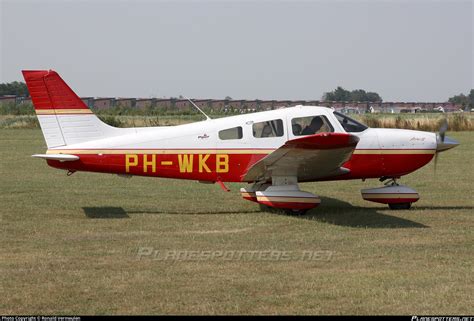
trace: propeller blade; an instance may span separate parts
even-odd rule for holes
[[[437,140],[438,145],[439,147],[440,143],[444,143],[445,137],[446,132],[448,128],[448,123],[446,118],[445,118],[440,121],[440,124],[439,131],[438,135]],[[436,150],[434,158],[434,170],[435,176],[437,171],[438,153],[439,155],[438,150]]]
[[[440,128],[439,131],[439,136],[441,140],[441,142],[444,142],[445,138],[445,135],[448,128],[448,122],[446,118],[444,118],[441,122]]]

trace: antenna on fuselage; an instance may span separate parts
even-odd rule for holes
[[[206,120],[211,120],[211,118],[202,110],[190,99],[188,97],[184,96],[189,102],[203,114],[206,118]]]

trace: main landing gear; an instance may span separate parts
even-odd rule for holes
[[[317,207],[321,201],[318,196],[308,192],[302,191],[299,188],[296,178],[292,177],[272,177],[272,185],[264,183],[256,183],[250,188],[241,188],[240,192],[243,198],[247,200],[259,203],[262,207],[266,207],[280,209],[291,215],[303,215],[310,209]]]
[[[318,196],[311,193],[300,190],[297,181],[295,177],[272,177],[272,184],[266,183],[255,183],[251,188],[241,188],[240,191],[243,198],[253,202],[259,203],[262,209],[266,210],[277,209],[281,210],[290,215],[303,215],[309,210],[316,207],[320,204],[321,200]],[[388,178],[384,177],[379,180],[386,181],[383,187],[360,190],[364,200],[385,204],[392,210],[407,210],[411,208],[411,204],[419,200],[419,194],[411,188],[397,183],[396,178]]]
[[[396,180],[396,178],[386,178],[384,177],[379,180],[381,181],[388,180],[383,187],[368,189],[364,189],[360,191],[364,200],[385,204],[388,204],[389,208],[393,210],[407,210],[411,208],[411,204],[419,200],[419,194],[414,190],[409,187],[403,185],[399,185]]]
[[[405,203],[389,203],[388,205],[391,210],[407,210],[411,208],[411,204],[413,203],[407,202]]]

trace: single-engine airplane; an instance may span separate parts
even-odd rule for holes
[[[115,128],[104,123],[92,112],[55,71],[38,70],[32,71],[22,71],[47,145],[47,153],[32,155],[46,160],[49,166],[68,171],[68,175],[78,171],[110,173],[128,176],[134,175],[195,180],[206,183],[217,183],[226,191],[225,182],[244,182],[252,185],[239,191],[244,199],[299,214],[320,204],[320,199],[317,195],[299,190],[298,182],[378,178],[385,183],[382,187],[361,190],[364,200],[387,204],[392,209],[407,209],[420,198],[418,193],[409,187],[398,184],[397,179],[424,166],[438,153],[457,146],[458,142],[445,136],[447,124],[442,125],[439,134],[410,130],[370,128],[330,108],[313,106],[299,106],[214,119],[176,126],[133,128]]]

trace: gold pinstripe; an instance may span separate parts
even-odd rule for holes
[[[193,150],[185,149],[144,149],[146,150],[136,149],[122,150],[118,149],[104,150],[99,149],[89,150],[78,150],[57,149],[53,150],[49,150],[45,153],[50,154],[59,154],[63,153],[68,154],[155,154],[159,155],[160,154],[164,155],[171,154],[268,154],[274,151],[271,149],[260,150],[246,149],[226,150],[212,149]]]
[[[357,149],[352,153],[355,154],[361,155],[384,154],[434,154],[436,150],[432,149]]]
[[[93,114],[93,112],[89,109],[37,109],[35,114],[42,115],[58,115],[77,114]]]
[[[65,153],[70,154],[149,154],[164,154],[162,155],[171,154],[269,154],[275,150],[273,149],[203,149],[201,150],[197,149],[193,150],[187,149],[95,149],[85,150],[83,149],[79,150],[57,149],[55,150],[48,150],[47,154]],[[381,149],[379,150],[355,150],[353,154],[362,155],[375,155],[406,154],[414,155],[419,154],[434,154],[435,150],[404,149],[402,150],[387,150]]]

